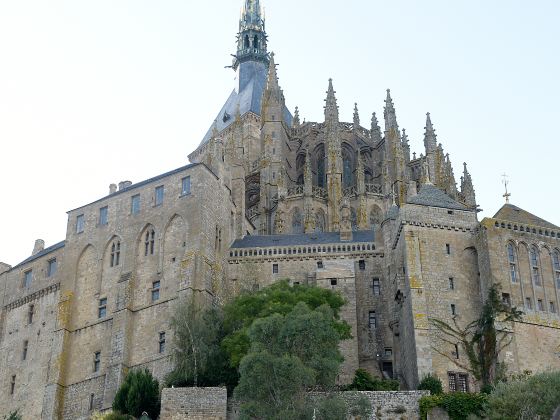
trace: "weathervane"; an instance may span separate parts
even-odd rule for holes
[[[502,177],[503,179],[502,183],[503,183],[505,188],[505,192],[503,195],[503,196],[508,204],[509,204],[509,198],[511,195],[512,194],[508,192],[508,187],[509,183],[507,174],[503,174]]]

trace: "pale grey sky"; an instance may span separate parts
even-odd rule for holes
[[[0,242],[0,260],[13,265],[30,255],[35,238],[42,238],[50,245],[65,238],[66,211],[107,195],[109,184],[125,180],[137,182],[185,164],[233,87],[233,72],[223,67],[231,63],[242,0],[218,0],[208,1],[152,0],[5,0],[0,3],[0,175],[4,240]],[[555,1],[480,0],[458,1],[441,0],[409,1],[349,0],[345,1],[263,0],[266,11],[270,50],[275,52],[280,80],[290,110],[298,104],[303,118],[321,121],[328,78],[333,77],[342,119],[352,121],[353,102],[358,102],[363,126],[368,126],[372,110],[382,115],[386,88],[391,88],[400,127],[407,128],[413,151],[421,154],[425,113],[430,110],[439,140],[450,155],[458,181],[465,160],[469,165],[481,207],[485,210],[479,217],[492,216],[503,203],[501,173],[509,174],[513,203],[560,226],[558,175],[560,104],[559,3]]]

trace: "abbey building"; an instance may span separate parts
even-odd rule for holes
[[[287,108],[272,55],[267,51],[267,38],[258,0],[246,0],[240,22],[237,49],[232,67],[235,72],[235,86],[196,150],[189,155],[190,164],[141,182],[111,185],[107,196],[68,212],[67,235],[60,243],[47,247],[38,239],[30,257],[16,265],[0,264],[0,416],[19,408],[26,419],[87,418],[95,410],[108,409],[128,368],[147,367],[160,379],[170,370],[171,314],[182,297],[189,297],[203,304],[224,301],[242,290],[263,287],[284,278],[296,287],[303,284],[339,290],[348,300],[341,316],[351,325],[353,338],[341,343],[345,361],[338,381],[349,382],[357,368],[364,368],[378,376],[397,378],[403,389],[414,389],[424,374],[434,372],[450,390],[476,390],[477,383],[460,365],[468,361],[459,346],[439,341],[429,321],[430,317],[465,324],[478,317],[489,285],[499,283],[504,302],[523,309],[523,319],[510,326],[513,339],[502,355],[510,371],[560,369],[560,228],[507,202],[493,217],[478,221],[475,187],[465,164],[459,180],[427,114],[423,152],[411,153],[405,129],[399,129],[395,104],[388,89],[382,115],[361,118],[356,106],[352,122],[341,122],[333,82],[328,80],[323,121],[304,122]]]

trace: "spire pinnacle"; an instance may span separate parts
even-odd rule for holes
[[[333,120],[337,122],[339,117],[338,112],[337,100],[336,100],[334,88],[333,87],[332,78],[329,78],[329,84],[327,92],[326,104],[324,108],[325,110],[325,120]]]
[[[384,114],[385,122],[385,131],[389,131],[393,128],[398,133],[398,125],[396,119],[396,114],[392,98],[390,93],[390,89],[387,89],[387,94],[385,102]]]
[[[435,133],[429,112],[427,112],[426,117],[426,124],[425,129],[424,142],[426,153],[433,151],[437,148],[437,137]]]
[[[280,89],[278,81],[278,79],[274,57],[274,52],[271,52],[270,57],[269,67],[268,69],[267,84],[266,89],[271,90],[278,90]]]
[[[353,120],[354,128],[356,128],[360,123],[359,111],[358,110],[357,103],[355,103],[354,109]]]
[[[463,198],[464,203],[468,206],[472,208],[476,208],[477,206],[476,202],[476,198],[471,176],[467,169],[467,164],[463,163],[464,168],[463,175],[461,178],[461,194]],[[508,200],[510,195],[503,195]],[[507,194],[507,186],[506,188],[506,194]]]
[[[371,136],[372,140],[376,143],[381,140],[381,130],[379,126],[378,120],[375,112],[373,112],[371,122]]]
[[[259,0],[245,0],[241,13],[239,24],[238,40],[237,52],[234,58],[232,68],[236,71],[241,63],[248,61],[254,61],[268,63],[267,44],[267,38],[265,30],[265,23]]]
[[[402,134],[401,139],[403,146],[408,146],[409,142],[408,135],[406,134],[406,130],[404,127],[402,130]]]
[[[295,108],[294,115],[292,121],[293,127],[299,127],[300,125],[300,120],[299,109],[297,105]]]

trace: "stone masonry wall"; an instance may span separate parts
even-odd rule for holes
[[[225,387],[221,388],[215,387],[213,388],[165,388],[162,392],[160,420],[225,420],[227,415],[227,391]]]

